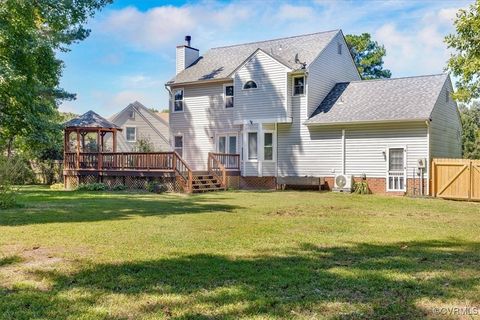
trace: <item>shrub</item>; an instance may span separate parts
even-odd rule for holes
[[[82,184],[78,186],[77,190],[80,191],[105,191],[108,189],[106,184],[102,183],[91,183],[89,184]]]
[[[53,190],[63,190],[64,188],[64,184],[62,183],[57,183],[50,185],[50,189]]]
[[[359,194],[370,194],[370,190],[368,184],[369,183],[365,180],[361,180],[363,181],[357,182],[354,185],[354,193]]]
[[[123,191],[127,189],[128,188],[124,185],[117,185],[113,187],[112,190],[115,191]]]
[[[25,166],[25,159],[17,156],[6,157],[0,154],[0,209],[10,208],[17,204],[16,200],[16,196],[19,189],[16,185],[19,184],[24,183],[29,173],[28,166]]]
[[[155,181],[151,181],[147,183],[146,188],[147,191],[155,193],[163,193],[167,191],[168,191],[168,189],[166,185]]]

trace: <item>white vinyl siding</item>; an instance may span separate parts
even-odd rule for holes
[[[286,74],[288,70],[286,67],[263,52],[259,51],[235,73],[234,77],[235,89],[234,87],[235,97],[235,111],[234,116],[237,121],[245,120],[260,119],[283,118],[287,117],[286,98],[286,83],[287,79]],[[257,85],[257,89],[243,89],[244,84],[251,80],[255,81]]]
[[[431,115],[430,145],[432,158],[459,158],[462,156],[461,141],[462,129],[459,115],[456,104],[451,97],[447,103],[446,98],[446,91],[452,92],[452,88],[450,80],[447,80],[444,85]]]
[[[428,148],[427,130],[426,125],[421,123],[416,124],[410,123],[408,124],[386,124],[342,127],[338,126],[324,127],[311,127],[309,134],[311,139],[306,143],[301,143],[289,138],[288,131],[293,129],[284,124],[279,125],[279,155],[278,164],[279,175],[300,176],[309,175],[330,177],[342,173],[342,129],[345,129],[345,173],[360,176],[364,173],[368,177],[382,178],[386,177],[388,167],[386,153],[389,147],[405,146],[407,150],[407,177],[413,177],[412,169],[417,167],[417,159],[427,158]]]
[[[178,135],[184,135],[184,153],[183,157],[193,170],[207,170],[207,164],[208,152],[213,152],[216,148],[216,137],[222,133],[239,133],[240,127],[233,124],[233,114],[236,108],[224,108],[224,84],[232,84],[232,82],[218,82],[210,84],[203,84],[184,86],[184,113],[170,113],[170,124],[171,136]]]
[[[127,108],[110,120],[125,131],[117,134],[117,150],[120,152],[132,152],[135,145],[134,141],[129,142],[126,138],[126,127],[136,127],[136,139],[148,139],[153,146],[153,151],[170,151],[171,149],[169,141],[169,128],[168,123],[159,117],[142,107],[140,107],[135,111],[135,118],[130,118],[130,109]],[[106,145],[111,145],[111,134],[106,134]]]
[[[307,78],[308,110],[307,116],[310,116],[320,104],[336,83],[360,80],[360,77],[348,50],[342,50],[342,54],[338,54],[338,43],[342,44],[343,48],[348,48],[340,31],[315,61],[308,67],[309,75]]]

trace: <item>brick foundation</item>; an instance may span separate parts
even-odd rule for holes
[[[374,194],[400,195],[405,195],[406,193],[413,196],[414,187],[416,187],[416,192],[415,194],[419,195],[419,190],[421,179],[417,179],[407,178],[407,192],[386,192],[386,178],[366,178],[370,191]],[[332,190],[334,186],[334,177],[326,177],[325,180],[326,186],[325,184],[324,189],[328,190]],[[423,179],[424,181],[424,194],[426,194],[427,179]],[[358,182],[362,180],[361,177],[354,177],[354,182]]]

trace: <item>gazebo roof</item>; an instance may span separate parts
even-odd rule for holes
[[[64,126],[66,129],[71,128],[93,128],[110,129],[114,129],[121,130],[121,128],[113,123],[104,118],[91,110],[84,114],[65,123]]]

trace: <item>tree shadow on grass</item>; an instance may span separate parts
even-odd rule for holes
[[[32,191],[26,191],[23,195],[25,206],[20,209],[3,210],[0,215],[0,226],[13,226],[50,223],[90,222],[127,219],[133,216],[154,216],[165,217],[169,215],[186,214],[196,214],[214,212],[231,212],[242,207],[224,202],[225,196],[217,194],[208,197],[194,196],[185,196],[166,194],[158,195],[147,193],[108,193],[66,192]]]
[[[53,272],[39,272],[39,276],[51,279],[55,286],[48,292],[21,289],[0,297],[0,310],[21,317],[42,317],[67,315],[78,317],[89,315],[95,317],[107,317],[118,319],[123,317],[121,304],[108,311],[98,305],[115,296],[127,297],[131,304],[126,313],[135,318],[145,316],[162,316],[175,319],[248,318],[256,316],[275,318],[388,319],[436,318],[429,306],[422,306],[425,300],[434,304],[440,301],[469,301],[479,304],[480,243],[452,239],[448,241],[430,241],[387,244],[353,244],[347,247],[333,247],[321,248],[309,243],[274,256],[261,255],[248,258],[234,258],[226,256],[201,254],[168,258],[158,260],[112,264],[102,264],[84,268],[74,275],[63,275]],[[66,301],[67,292],[73,291],[83,292],[77,299]],[[90,314],[93,310],[104,310],[105,314]],[[42,308],[30,305],[31,301],[41,304]],[[149,297],[150,302],[142,304],[145,297]]]

